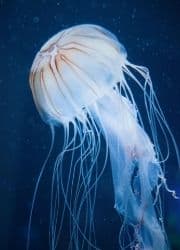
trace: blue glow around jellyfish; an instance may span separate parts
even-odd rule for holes
[[[30,78],[30,85],[36,106],[43,120],[50,126],[52,133],[52,143],[49,153],[40,173],[35,189],[30,216],[27,245],[27,250],[30,248],[30,232],[34,205],[40,181],[46,166],[47,160],[53,148],[55,132],[55,125],[61,125],[64,130],[64,145],[53,166],[50,204],[51,204],[49,230],[50,250],[61,249],[61,234],[64,223],[65,213],[69,215],[69,229],[70,237],[68,249],[100,249],[96,241],[94,215],[98,181],[102,176],[107,163],[108,155],[110,158],[114,190],[114,206],[117,212],[123,219],[119,235],[119,249],[125,249],[164,250],[169,248],[164,228],[159,191],[162,185],[176,198],[175,192],[168,189],[163,170],[165,159],[162,155],[158,140],[157,127],[161,130],[168,150],[167,157],[169,153],[168,137],[172,139],[178,157],[178,150],[172,134],[165,119],[154,91],[148,69],[144,67],[135,65],[128,61],[126,51],[114,35],[102,27],[94,25],[78,25],[60,32],[46,42],[36,56],[31,69]],[[133,93],[127,79],[140,88],[143,97],[151,134],[147,134]],[[106,144],[104,163],[98,164],[98,159],[102,143],[102,137]],[[65,164],[64,160],[67,153],[71,155],[69,165]],[[130,227],[129,242],[124,243],[123,239],[128,232]],[[68,173],[65,179],[64,168]],[[63,209],[59,208],[63,202]]]

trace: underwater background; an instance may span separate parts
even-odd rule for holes
[[[28,221],[34,187],[41,167],[47,154],[50,143],[50,131],[47,125],[42,122],[33,102],[28,82],[29,72],[34,57],[44,42],[53,35],[63,29],[77,24],[90,23],[101,25],[114,33],[127,50],[129,60],[133,63],[146,66],[149,68],[154,87],[166,117],[178,144],[180,140],[180,16],[180,0],[166,0],[136,1],[129,0],[83,1],[19,0],[0,0],[0,107],[1,111],[0,130],[0,250],[20,250],[25,249]],[[99,183],[97,199],[96,217],[97,237],[103,250],[118,250],[119,217],[113,207],[113,190],[111,176],[111,169],[107,165],[106,170]],[[31,250],[48,250],[48,215],[49,209],[48,205],[50,178],[47,173],[42,181],[34,213],[32,225]],[[163,197],[164,223],[172,250],[180,250],[180,200],[174,200],[168,193],[164,192]],[[176,154],[172,151],[165,170],[166,177],[170,188],[174,189],[180,197],[180,171],[177,166]],[[55,151],[61,151],[62,137],[60,127],[57,131]],[[64,246],[66,245],[66,234],[64,234]],[[52,162],[55,157],[55,153],[51,158]],[[63,241],[61,250],[66,250],[63,246]]]

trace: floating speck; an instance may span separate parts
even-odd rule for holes
[[[34,24],[35,23],[38,23],[39,21],[39,17],[35,16],[33,19]]]

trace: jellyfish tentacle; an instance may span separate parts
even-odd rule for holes
[[[76,217],[79,218],[83,205],[87,200],[88,196],[89,198],[90,193],[94,188],[95,190],[95,192],[94,197],[92,201],[95,205],[95,200],[96,194],[97,184],[104,171],[104,169],[106,165],[106,158],[103,166],[99,174],[96,176],[95,181],[94,180],[88,188],[88,185],[87,183],[87,186],[83,187],[83,181],[79,186],[78,193],[75,194],[76,198],[75,198],[78,202],[78,198],[81,193],[82,192],[83,192],[80,203],[77,203],[76,201],[75,210],[77,205],[78,207],[78,209],[76,213]],[[93,161],[92,162],[88,168],[88,172],[86,176],[85,175],[85,179],[89,178],[91,175],[91,171],[95,170],[94,169],[94,165],[96,162],[97,157],[99,153],[100,145],[100,139],[98,139],[99,143],[94,144],[95,142],[93,139],[92,149],[95,150],[95,146],[97,145],[98,147],[97,151],[94,157],[92,157]],[[90,223],[91,225],[93,222],[93,212],[94,206],[93,204],[93,208],[89,206],[89,208],[91,211]],[[97,133],[98,138],[99,138],[99,132],[96,127]],[[93,130],[93,128],[91,128],[91,133]],[[84,156],[87,157],[87,154]],[[83,163],[83,167],[84,169],[84,165]],[[95,123],[94,126],[96,126]],[[90,245],[87,246],[90,247]],[[88,181],[86,182],[88,183]],[[92,134],[93,136],[93,133]],[[74,228],[75,230],[75,227]]]
[[[59,172],[62,167],[63,169],[63,158],[66,153],[72,151],[72,153],[77,149],[81,147],[85,138],[85,135],[82,139],[78,145],[75,145],[75,139],[77,135],[77,133],[80,133],[79,129],[74,129],[74,135],[69,142],[69,128],[67,127],[64,132],[65,136],[64,140],[64,144],[62,152],[59,154],[57,158],[53,169],[52,188],[51,187],[52,193],[55,187],[55,190],[60,189],[60,184],[59,182],[60,174]],[[62,227],[64,218],[65,209],[67,209],[66,204],[65,202],[63,208],[61,215],[61,218],[57,232],[57,235],[55,240],[55,248],[52,249],[54,249],[57,247],[58,241],[59,240]],[[67,197],[69,191],[69,187],[73,185],[73,183],[70,183],[71,172],[73,168],[72,167],[73,156],[72,156],[69,173],[69,175],[66,186],[65,190],[65,196]],[[51,198],[51,210],[54,209],[55,211],[55,207],[54,202]],[[56,176],[57,174],[58,176],[58,178],[57,179],[58,181],[57,186],[54,180]],[[76,164],[75,162],[74,169],[76,168]],[[51,194],[51,197],[53,197],[53,194]],[[53,223],[52,220],[51,218],[51,223]],[[57,210],[56,213],[58,214]],[[76,126],[73,127],[76,128]],[[72,144],[72,148],[71,146]]]
[[[159,161],[162,162],[167,160],[169,156],[169,142],[167,134],[168,133],[171,140],[174,146],[174,148],[176,155],[179,168],[180,166],[180,157],[178,148],[173,134],[167,122],[161,107],[159,103],[159,101],[153,88],[152,82],[149,74],[149,70],[146,67],[142,66],[135,65],[127,61],[126,60],[126,64],[123,67],[123,71],[127,73],[138,85],[143,92],[146,107],[146,111],[149,119],[150,126],[155,144],[156,149],[156,154],[160,153],[160,157]],[[166,157],[163,157],[160,149],[159,144],[157,141],[157,133],[155,129],[156,123],[157,122],[161,129],[164,136],[165,141],[167,148],[167,153]],[[149,87],[149,95],[148,93],[143,85],[128,68],[129,67],[130,67],[136,71],[145,79],[145,84],[146,82]],[[148,102],[149,103],[149,107],[148,109],[146,103]],[[152,117],[153,117],[154,121],[152,124]]]
[[[54,131],[54,127],[52,126],[50,126],[51,132],[51,142],[48,153],[47,154],[46,158],[41,168],[38,178],[36,182],[34,191],[33,196],[30,212],[28,224],[27,243],[26,241],[26,250],[29,250],[30,246],[31,229],[32,221],[33,212],[35,204],[36,198],[37,196],[40,183],[41,180],[47,166],[48,161],[52,152],[54,144],[54,135],[55,135]]]
[[[69,212],[71,217],[72,217],[74,228],[76,230],[75,233],[76,234],[74,240],[76,249],[80,249],[78,247],[78,242],[77,233],[79,232],[84,240],[87,242],[88,246],[94,249],[100,249],[93,245],[84,233],[80,227],[79,222],[79,214],[81,210],[82,209],[78,209],[78,215],[77,212],[75,210],[70,207],[70,202],[67,195],[68,189],[68,184],[67,183],[65,188],[63,181],[63,174],[62,172],[63,168],[61,164],[60,159],[62,160],[63,157],[62,157],[58,158],[55,164],[55,168],[53,169],[59,169],[59,174],[61,189],[64,197],[65,203],[65,205]],[[81,207],[82,205],[86,200],[90,191],[90,187],[88,190],[89,191],[85,191],[84,196],[81,201]],[[82,159],[82,155],[80,155],[78,160],[76,162],[80,161],[81,165],[83,163]],[[79,190],[79,188],[83,185],[81,182],[81,185],[78,184],[77,190]],[[84,157],[88,156],[87,155],[87,148],[86,151],[84,153]],[[91,190],[92,189],[95,184],[92,184],[91,186]],[[82,173],[81,171],[79,174],[79,178]],[[80,148],[82,145],[82,139],[81,141]],[[70,166],[70,170],[73,167],[75,166]],[[62,156],[65,154],[63,152]],[[78,197],[74,198],[77,199],[77,198]],[[90,150],[92,150],[91,148]],[[91,167],[92,169],[92,166]],[[97,182],[97,179],[96,180]],[[72,186],[72,183],[71,184]],[[73,233],[72,234],[73,236]]]

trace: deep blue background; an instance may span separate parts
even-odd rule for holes
[[[36,53],[44,42],[51,36],[62,29],[76,24],[87,23],[92,23],[101,25],[112,31],[126,48],[128,53],[128,58],[134,63],[147,66],[150,70],[156,92],[168,121],[178,143],[180,142],[180,107],[179,103],[180,93],[180,12],[180,1],[169,0],[134,1],[130,0],[84,1],[63,1],[33,0],[29,1],[19,0],[0,0],[0,104],[1,114],[0,139],[0,250],[20,250],[25,249],[25,245],[28,217],[34,185],[43,161],[46,155],[50,141],[50,135],[48,127],[42,122],[35,108],[28,83],[28,75],[31,64]],[[98,196],[98,209],[99,216],[97,220],[98,234],[103,250],[118,250],[117,236],[119,220],[113,208],[112,184],[110,171],[108,167],[101,181]],[[173,200],[170,196],[165,195],[165,220],[167,231],[173,250],[180,250],[180,201]],[[47,250],[47,231],[43,229],[46,224],[47,208],[42,205],[41,210],[41,216],[37,215],[33,221],[33,250]],[[172,152],[166,171],[170,187],[175,188],[180,196],[180,184],[179,171],[176,165],[175,156]],[[46,199],[45,187],[42,193]],[[61,133],[59,129],[59,139]],[[108,204],[104,201],[109,200]]]

